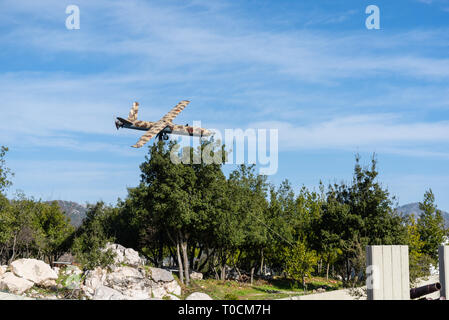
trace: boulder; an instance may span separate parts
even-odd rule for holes
[[[92,289],[87,291],[91,292],[96,290],[98,287],[102,286],[106,278],[107,271],[99,267],[98,267],[93,270],[86,271],[86,275],[84,283],[86,288],[87,289]]]
[[[135,267],[140,266],[145,264],[146,260],[140,257],[138,252],[131,248],[126,248],[123,246],[118,244],[108,243],[103,250],[104,251],[111,250],[115,255],[114,260],[114,264],[119,265],[124,264]]]
[[[134,250],[130,248],[128,248],[124,250],[124,263],[133,266],[137,266],[142,265],[144,264],[143,259],[141,259],[137,251]]]
[[[54,280],[58,279],[58,276],[54,270],[49,265],[42,261],[34,259],[20,259],[11,263],[10,267],[13,273],[17,276],[25,279],[37,284],[40,284],[46,281],[50,280]]]
[[[167,297],[171,300],[180,300],[180,298],[174,295],[170,294],[169,294],[165,297]]]
[[[157,268],[151,268],[150,266],[151,278],[156,282],[170,282],[174,280],[174,278],[171,272],[163,269]]]
[[[12,293],[17,294],[21,294],[31,288],[34,284],[33,282],[20,277],[18,277],[11,272],[6,272],[0,279],[0,290],[6,290]]]
[[[161,299],[170,294],[181,295],[181,288],[173,276],[170,271],[157,268],[151,268],[147,275],[143,268],[138,268],[127,266],[112,266],[109,272],[98,267],[94,270],[87,272],[85,282],[80,287],[89,298],[96,299],[120,299],[133,300],[137,299],[142,300],[147,300],[152,298],[157,299]],[[120,293],[121,296],[113,295],[112,292],[104,288],[108,288]],[[101,287],[101,291],[97,292]]]
[[[202,280],[203,278],[203,274],[199,272],[192,271],[190,274],[190,279],[193,280]]]
[[[163,287],[167,293],[171,293],[179,296],[180,294],[181,296],[181,288],[177,281],[175,280],[172,281],[167,283],[164,283]]]
[[[184,300],[214,300],[211,297],[204,293],[199,292],[195,292],[191,294]]]
[[[8,266],[4,265],[2,266],[0,266],[0,277],[7,272]]]
[[[151,297],[152,289],[154,283],[150,279],[146,277],[143,271],[138,269],[125,266],[127,267],[120,267],[116,268],[112,273],[107,274],[104,284],[118,291],[122,294],[128,298],[135,299],[147,299]]]
[[[95,291],[95,293],[92,298],[94,300],[125,300],[125,297],[119,292],[118,291],[108,287],[104,286],[99,286]]]

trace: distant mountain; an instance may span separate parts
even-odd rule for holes
[[[86,216],[87,208],[75,202],[68,201],[56,200],[61,209],[67,217],[69,217],[72,225],[76,227],[79,227],[82,223],[83,220]],[[52,201],[48,201],[49,203],[54,202]]]
[[[407,216],[412,214],[413,212],[417,218],[419,216],[422,212],[423,211],[419,209],[419,204],[417,201],[416,203],[412,203],[401,206],[397,208],[397,211],[402,213]],[[443,218],[444,218],[446,226],[449,226],[449,213],[441,210]]]

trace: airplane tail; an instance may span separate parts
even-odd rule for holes
[[[139,104],[138,102],[134,102],[132,107],[129,113],[128,120],[131,122],[133,122],[137,120]]]

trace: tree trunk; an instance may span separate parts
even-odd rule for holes
[[[205,246],[201,246],[199,252],[196,262],[197,263],[193,262],[195,263],[191,266],[195,268],[195,270],[199,271],[198,269],[199,263],[200,265],[200,261],[203,251],[203,247]]]
[[[219,276],[215,266],[213,268],[215,275],[216,280],[219,280]]]
[[[302,280],[304,292],[307,292],[306,283],[305,282],[305,278],[303,275]]]
[[[196,247],[195,245],[191,245],[191,246],[190,250],[187,251],[190,251],[189,262],[189,264],[190,268],[194,268],[195,255],[195,251]]]
[[[211,257],[213,257],[215,254],[215,249],[212,250],[212,252],[211,254],[209,249],[206,249],[206,258],[203,263],[199,266],[198,265],[197,269],[200,273],[201,271],[206,265],[209,261]]]
[[[157,265],[159,268],[163,266],[163,248],[164,248],[162,240],[160,238],[160,244],[158,252]]]
[[[327,263],[326,274],[326,279],[328,282],[329,278],[329,269],[330,265],[328,261]]]
[[[189,261],[187,252],[188,246],[187,241],[184,237],[181,242],[181,246],[183,257],[184,266],[184,270],[186,285],[188,285],[190,284],[189,265]]]
[[[255,267],[252,267],[251,270],[250,284],[253,285],[254,273]]]
[[[15,256],[16,252],[16,245],[17,239],[17,235],[14,235],[14,238],[12,251],[12,255],[9,262],[12,263],[10,262],[14,261]]]
[[[183,266],[181,257],[180,252],[180,248],[179,240],[176,245],[177,249],[177,257],[178,263],[179,277],[181,281],[182,284],[184,284]]]
[[[261,261],[259,273],[261,275],[263,275],[263,271],[264,259],[264,251],[262,247],[261,252]]]

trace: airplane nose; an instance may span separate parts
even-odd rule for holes
[[[117,130],[124,125],[118,120],[115,121],[115,125],[117,129]]]

